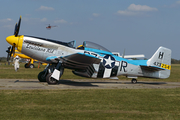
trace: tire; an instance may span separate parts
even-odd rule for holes
[[[137,81],[136,79],[132,79],[131,83],[132,82],[134,85],[135,83],[136,85]]]
[[[45,73],[45,71],[43,71],[38,74],[38,78],[39,82],[46,82],[46,75],[44,75]]]
[[[54,85],[58,83],[59,82],[55,79],[51,77],[52,73],[49,73],[46,77],[46,82],[51,85]]]
[[[30,64],[29,67],[30,68],[34,68],[34,64]]]
[[[29,68],[29,67],[27,62],[24,66],[25,68]]]

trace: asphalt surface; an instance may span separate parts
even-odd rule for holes
[[[0,79],[0,90],[10,90],[14,89],[15,90],[24,90],[43,89],[161,89],[176,88],[180,87],[180,82],[145,82],[139,81],[135,84],[131,83],[130,81],[116,80],[97,80],[99,79],[93,80],[84,80],[86,79],[80,80],[60,80],[58,85],[49,85],[45,82],[40,82],[36,79]]]

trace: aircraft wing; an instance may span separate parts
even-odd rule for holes
[[[101,60],[101,59],[98,58],[91,55],[84,54],[80,53],[78,53],[68,56],[66,56],[61,58],[66,66],[68,67],[72,67],[72,68],[76,67],[78,69],[83,69],[90,65],[95,64],[99,64]]]
[[[59,59],[64,63],[62,64],[68,68],[73,69],[84,70],[88,68],[88,67],[93,65],[94,64],[99,64],[101,60],[101,59],[98,58],[92,55],[80,53],[76,53],[74,54],[62,57],[52,56],[45,59],[52,62],[54,62],[57,60],[55,59]]]

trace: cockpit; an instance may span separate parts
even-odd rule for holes
[[[94,49],[104,51],[110,52],[110,51],[102,46],[92,42],[88,41],[84,41],[83,44],[84,45],[80,45],[76,48],[79,49],[86,50],[90,48],[90,49]]]

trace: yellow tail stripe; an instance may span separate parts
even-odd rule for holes
[[[163,64],[161,64],[161,68],[162,68],[166,69],[171,70],[171,65]]]

